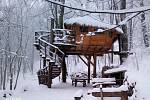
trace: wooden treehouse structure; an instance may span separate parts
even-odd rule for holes
[[[112,44],[116,41],[118,37],[121,33],[120,29],[109,29],[113,26],[98,21],[91,18],[87,16],[86,16],[84,17],[73,18],[65,22],[65,29],[54,29],[50,32],[41,31],[37,32],[35,32],[35,42],[34,44],[37,49],[40,53],[40,55],[43,59],[43,67],[37,72],[39,79],[39,83],[47,85],[49,87],[51,87],[52,82],[52,78],[53,79],[61,74],[62,74],[62,81],[66,83],[66,76],[67,70],[65,61],[65,57],[69,55],[78,55],[81,60],[87,65],[88,69],[88,83],[90,83],[91,68],[93,71],[93,77],[96,77],[96,60],[97,56],[102,56],[103,54],[113,52],[109,50],[112,48]],[[84,56],[87,60],[87,63],[83,58]],[[91,61],[91,57],[93,57],[93,62]],[[92,65],[93,67],[89,66]]]

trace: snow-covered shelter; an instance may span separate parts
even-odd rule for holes
[[[71,18],[67,20],[65,20],[65,28],[68,29],[74,30],[78,35],[81,34],[87,34],[89,32],[93,32],[99,30],[97,29],[101,29],[101,31],[102,31],[113,28],[114,27],[116,26],[115,25],[111,25],[107,23],[105,23],[97,19],[90,16],[82,16],[84,17],[79,17]],[[116,28],[114,29],[119,33],[123,33],[123,32],[120,28]]]
[[[106,53],[111,47],[114,42],[115,41],[116,41],[119,35],[119,34],[123,33],[121,29],[119,28],[115,28],[114,29],[115,25],[111,25],[100,21],[93,18],[89,16],[84,16],[82,17],[71,18],[71,19],[65,21],[65,28],[67,29],[74,30],[76,34],[76,43],[78,47],[78,50],[81,51],[81,47],[80,47],[82,44],[82,52],[84,52],[84,50],[87,54],[87,50],[89,50],[88,52],[100,53],[101,54]]]
[[[44,34],[40,31],[41,32],[35,32],[37,33],[35,37],[36,43],[35,45],[42,55],[43,61],[43,69],[39,70],[38,74],[39,78],[39,83],[42,84],[47,84],[50,88],[52,83],[52,79],[56,78],[58,76],[62,73],[62,81],[66,83],[66,77],[67,69],[65,59],[66,56],[71,55],[76,55],[87,65],[88,71],[87,75],[88,74],[86,79],[82,79],[83,84],[87,80],[89,84],[90,83],[91,75],[91,71],[94,78],[95,76],[96,78],[96,66],[97,56],[101,56],[104,54],[113,52],[109,50],[111,49],[113,43],[117,40],[122,31],[120,28],[115,28],[115,26],[98,21],[89,16],[82,16],[84,17],[80,17],[72,18],[70,19],[65,21],[65,29],[53,29],[48,35],[46,31],[44,36]],[[93,57],[93,61],[91,61],[92,56]],[[47,61],[49,65],[48,66],[47,68]],[[89,67],[92,65],[94,67]],[[49,76],[49,78],[46,77]]]

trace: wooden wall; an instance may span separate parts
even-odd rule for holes
[[[93,32],[97,31],[98,27],[90,26],[81,25],[77,24],[65,24],[65,28],[67,29],[74,30],[76,33],[76,41],[81,41],[81,34],[83,34],[84,35],[82,43],[80,45],[85,48],[85,50],[90,47],[95,46],[101,46],[107,48],[111,48],[112,44],[117,38],[117,34],[118,34],[115,29],[109,30],[110,31],[99,32],[98,34],[98,32],[94,35],[85,35],[89,33],[87,32]]]

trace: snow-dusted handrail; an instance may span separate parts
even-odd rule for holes
[[[90,13],[101,13],[114,14],[123,14],[132,13],[136,13],[150,10],[150,6],[147,6],[135,8],[130,9],[116,10],[101,10],[95,11],[84,9],[73,7],[63,4],[60,2],[59,2],[52,0],[45,0],[45,1],[58,5],[62,6],[66,8],[75,9],[73,10],[78,10]]]
[[[58,51],[64,55],[64,52],[60,50],[57,46],[53,45],[42,39],[42,37],[47,36],[49,36],[49,34],[45,34],[47,35],[43,35],[39,36],[38,40],[39,40],[54,48],[58,50]]]
[[[64,56],[64,52],[61,50],[56,46],[50,43],[49,42],[49,33],[51,32],[47,32],[43,31],[42,32],[41,31],[37,32],[34,32],[38,34],[35,34],[35,43],[34,43],[38,50],[40,50],[41,53],[43,53],[41,54],[45,56],[42,56],[46,58],[44,59],[50,59],[48,60],[53,61],[57,64],[60,64],[61,66],[61,62]]]

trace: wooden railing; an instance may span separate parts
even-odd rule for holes
[[[43,59],[43,68],[40,69],[37,73],[39,81],[39,84],[43,84],[49,86],[47,87],[51,88],[52,80],[54,78],[60,75],[61,74],[57,72],[57,73],[53,73],[53,69],[55,65],[56,68],[60,68],[57,66],[61,66],[63,60],[64,54],[58,47],[50,43],[50,32],[40,31],[39,32],[35,32],[35,42],[34,44],[38,51],[39,49],[40,53],[40,57],[41,55]],[[48,61],[48,66],[47,64]],[[54,74],[54,76],[52,75]]]
[[[64,57],[64,53],[56,46],[50,43],[49,44],[50,39],[50,35],[49,37],[50,32],[38,31],[40,32],[35,32],[35,43],[34,44],[40,52],[41,56],[45,58],[45,62],[47,58],[48,59],[53,62],[56,62],[54,63],[60,65],[63,57]],[[46,64],[45,65],[46,67]]]
[[[48,81],[48,67],[44,67],[46,68],[41,69],[37,72],[39,84],[42,84],[47,85]]]

